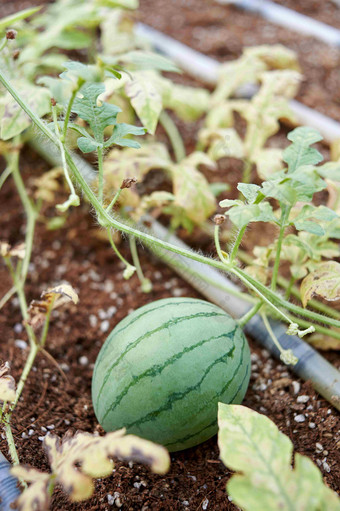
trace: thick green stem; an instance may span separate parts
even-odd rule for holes
[[[296,278],[292,275],[290,278],[290,279],[286,288],[285,297],[286,301],[287,299],[288,301],[292,292],[293,287],[295,283]],[[278,283],[280,286],[280,281],[278,276]]]
[[[97,151],[98,157],[98,196],[99,202],[102,206],[103,202],[103,193],[104,185],[103,164],[103,148],[99,147],[98,147]]]
[[[247,226],[247,225],[240,229],[238,233],[235,241],[233,245],[232,250],[230,254],[230,262],[232,263],[235,259],[240,245],[244,234],[246,230]]]
[[[171,143],[177,163],[181,162],[185,158],[186,154],[184,143],[179,131],[176,125],[168,114],[163,110],[160,115],[159,119],[160,123],[163,127],[167,134]]]
[[[286,227],[286,222],[289,216],[290,210],[291,208],[283,207],[281,208],[280,231],[279,236],[277,242],[276,253],[272,276],[271,287],[272,290],[275,291],[276,287],[279,267],[281,259],[281,253],[282,245],[284,234]]]
[[[13,295],[15,294],[16,290],[14,286],[12,288],[7,291],[5,295],[4,295],[0,301],[0,311],[2,308]]]
[[[257,303],[246,313],[237,321],[241,328],[242,327],[243,328],[246,323],[254,316],[257,314],[261,307],[262,307],[263,303],[264,302],[260,301]]]
[[[11,411],[10,414],[12,414],[18,402],[29,374],[31,370],[38,352],[39,351],[39,347],[37,344],[33,344],[35,345],[32,345],[22,373],[19,381],[17,385],[16,396],[15,400],[11,407]]]
[[[290,303],[243,272],[239,268],[235,268],[230,264],[223,263],[163,241],[128,224],[124,224],[117,219],[112,217],[105,210],[75,164],[70,153],[65,149],[66,160],[84,194],[96,211],[99,223],[107,228],[111,227],[130,235],[135,236],[149,245],[153,245],[214,267],[224,271],[229,271],[238,276],[243,276],[242,280],[259,294],[264,294],[269,298],[265,301],[272,307],[274,306],[270,301],[292,312],[297,315],[301,315],[331,326],[340,327],[340,321],[325,317],[316,313]],[[58,146],[58,141],[55,136],[23,100],[4,75],[0,73],[0,81],[41,131],[46,135],[49,140]]]
[[[61,136],[61,141],[64,143],[66,139],[66,137],[67,129],[71,112],[71,111],[78,89],[77,89],[72,92],[72,93],[66,112],[63,125],[63,130]]]
[[[227,258],[223,253],[221,249],[219,238],[220,225],[215,225],[214,234],[214,240],[217,253],[219,257],[222,262],[228,262],[227,259]]]
[[[2,173],[0,177],[0,191],[2,187],[6,180],[10,175],[12,171],[12,170],[11,166],[7,166],[5,170]]]
[[[117,201],[122,191],[122,189],[119,189],[115,194],[112,200],[109,205],[106,209],[106,212],[109,213]]]
[[[4,421],[4,428],[7,442],[9,449],[10,454],[13,465],[17,465],[19,464],[19,460],[12,432],[8,419],[6,414]]]

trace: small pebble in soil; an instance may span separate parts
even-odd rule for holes
[[[308,402],[310,398],[308,395],[301,395],[297,397],[297,401],[298,403],[302,403],[304,404]]]
[[[22,324],[18,323],[15,324],[13,329],[16,334],[18,334],[22,332],[23,331],[23,327]]]
[[[305,415],[301,414],[297,415],[294,418],[295,421],[299,423],[301,423],[305,421],[306,419]]]
[[[183,506],[188,507],[189,505],[189,501],[185,500],[183,501],[182,502]]]
[[[315,429],[316,425],[314,422],[310,422],[309,424],[309,428],[311,429]]]
[[[26,350],[28,346],[26,342],[24,340],[20,339],[16,339],[14,342],[15,346],[23,350]]]
[[[300,390],[301,386],[302,385],[298,382],[297,381],[293,381],[292,383],[293,389],[294,394],[298,394]]]
[[[87,366],[89,362],[88,358],[85,356],[81,356],[79,359],[79,361],[80,365],[85,366]]]
[[[98,318],[93,314],[90,314],[89,319],[90,325],[93,329],[94,328],[96,327],[98,322]]]
[[[110,326],[110,325],[108,320],[104,320],[104,322],[103,320],[100,326],[100,330],[104,333],[107,332]]]
[[[324,470],[328,473],[330,473],[331,469],[329,465],[326,461],[323,461],[322,464]]]
[[[314,445],[316,445],[316,449],[314,450],[318,453],[321,453],[323,451],[323,447],[321,443],[318,442]]]

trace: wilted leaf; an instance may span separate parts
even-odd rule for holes
[[[133,148],[122,150],[114,149],[110,151],[104,161],[105,190],[107,195],[114,193],[120,188],[123,181],[128,178],[136,178],[138,182],[141,182],[146,174],[153,169],[168,169],[172,164],[169,154],[165,145],[160,143],[155,143],[149,144],[145,143],[141,148],[137,150]],[[126,189],[121,194],[119,203],[135,207],[139,204],[139,196],[133,189]]]
[[[315,295],[317,295],[329,301],[337,301],[340,297],[340,263],[333,261],[329,261],[327,262],[321,263],[315,271],[311,273],[302,281],[300,289],[301,300],[305,308],[310,299]]]
[[[157,53],[143,50],[134,50],[112,57],[113,56],[108,57],[104,55],[101,57],[104,62],[113,65],[123,65],[124,69],[133,70],[155,70],[173,72],[180,72],[180,69],[169,59]]]
[[[16,396],[16,390],[15,381],[13,377],[9,374],[10,368],[9,364],[10,363],[6,362],[0,366],[0,401],[4,402],[8,402],[10,403],[14,401]]]
[[[163,89],[163,107],[173,110],[180,119],[187,121],[193,121],[197,119],[209,109],[209,92],[205,89],[197,87],[193,87],[176,84],[163,78],[161,83],[166,86]],[[167,81],[167,87],[165,84]]]
[[[44,473],[32,468],[21,465],[17,465],[11,468],[11,474],[19,479],[24,480],[29,483],[29,487],[22,492],[16,502],[19,511],[48,511],[50,502],[49,487],[51,476],[52,475]]]
[[[227,405],[219,403],[218,421],[219,429],[218,441],[221,459],[228,468],[239,473],[231,477],[226,487],[234,503],[246,511],[319,511],[321,506],[327,503],[323,501],[326,495],[320,471],[308,457],[295,454],[294,471],[291,466],[293,446],[289,438],[280,432],[276,425],[265,416],[243,406],[239,405]]]
[[[18,244],[13,247],[12,247],[6,242],[0,241],[0,255],[5,258],[6,257],[17,257],[20,259],[24,259],[25,255],[26,247],[24,242]]]
[[[154,472],[164,474],[169,468],[170,459],[166,449],[151,442],[131,435],[125,436],[125,430],[120,430],[101,437],[92,435],[88,433],[78,432],[72,437],[66,434],[63,440],[54,435],[47,435],[44,440],[44,444],[53,473],[57,480],[69,494],[72,501],[78,501],[85,500],[91,496],[94,489],[92,478],[106,477],[111,474],[114,466],[112,459],[113,456],[126,460],[141,462],[149,465]]]
[[[7,140],[23,132],[32,123],[28,116],[7,91],[3,96],[0,97],[0,109],[1,127],[0,136],[3,140]],[[43,117],[45,114],[49,113],[51,108],[49,91],[45,88],[36,86],[22,80],[13,80],[13,84],[18,90],[22,98],[27,104],[39,117]]]
[[[141,71],[132,73],[132,80],[126,84],[125,91],[130,100],[132,105],[140,119],[142,123],[147,129],[149,133],[154,134],[163,105],[161,95],[154,83],[154,73],[151,71]]]
[[[199,131],[198,136],[199,141],[203,144],[203,147],[209,147],[208,152],[208,156],[215,161],[221,158],[228,157],[242,159],[244,156],[244,152],[243,143],[237,132],[232,128],[204,128]]]
[[[30,305],[28,310],[29,316],[28,322],[32,327],[36,329],[44,323],[46,316],[51,310],[59,307],[71,301],[75,304],[77,304],[79,299],[77,294],[69,284],[61,284],[43,292],[40,300],[33,300]]]
[[[298,58],[296,53],[290,49],[283,45],[278,44],[274,45],[263,45],[251,47],[244,48],[244,54],[253,58],[258,58],[266,64],[268,68],[275,69],[289,69],[299,71],[300,67],[298,62]]]
[[[148,195],[144,195],[138,208],[136,212],[137,218],[140,218],[146,212],[152,208],[162,208],[163,206],[173,202],[175,200],[175,196],[172,193],[164,191],[156,191]]]
[[[252,161],[256,164],[258,176],[263,180],[267,180],[271,175],[282,170],[283,168],[283,159],[282,161],[283,152],[281,149],[273,148],[265,148],[256,151],[252,156]]]
[[[307,342],[317,349],[322,350],[340,350],[340,339],[336,339],[336,338],[321,334],[317,332],[307,337]]]
[[[62,167],[56,167],[47,172],[42,173],[39,177],[34,179],[34,184],[37,189],[34,194],[36,199],[41,199],[45,201],[50,203],[54,201],[55,197],[55,193],[59,190],[61,186],[59,180],[59,178],[63,175],[63,171]]]
[[[337,217],[336,213],[330,209],[324,206],[320,206],[316,207],[308,204],[303,206],[300,212],[295,216],[291,222],[297,230],[303,230],[317,235],[321,235],[325,234],[324,228],[318,223],[314,220],[318,220],[328,222],[332,220]]]
[[[177,165],[173,165],[170,169],[173,181],[173,191],[175,198],[174,204],[184,210],[188,218],[198,225],[204,222],[216,209],[216,203],[215,198],[210,190],[208,182],[204,176],[197,168],[200,164],[206,165],[215,170],[215,164],[205,153],[195,152],[185,158]]]

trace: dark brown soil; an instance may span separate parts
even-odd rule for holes
[[[106,242],[100,241],[96,225],[86,205],[71,212],[64,228],[58,231],[46,231],[44,225],[38,225],[27,288],[28,300],[37,298],[43,289],[63,280],[70,282],[79,291],[80,305],[55,311],[46,348],[66,374],[66,380],[55,365],[43,355],[39,355],[13,419],[14,436],[21,461],[48,471],[46,459],[40,442],[48,430],[63,435],[68,429],[103,432],[96,422],[91,403],[91,377],[95,359],[109,331],[129,312],[151,301],[170,296],[199,296],[194,290],[167,268],[149,255],[144,249],[140,250],[143,269],[155,286],[149,296],[140,292],[137,277],[124,282],[121,266]],[[125,510],[237,510],[226,496],[225,485],[230,473],[219,460],[216,437],[199,446],[173,455],[170,472],[164,477],[153,475],[143,466],[118,463],[112,477],[97,482],[94,497],[86,503],[72,504],[60,489],[54,493],[51,510],[107,510],[121,507]],[[267,353],[250,341],[252,353],[252,374],[249,388],[244,404],[268,416],[290,437],[297,451],[308,456],[317,463],[327,484],[340,494],[340,421],[338,412],[312,390],[312,386],[297,379],[282,365],[272,360]],[[257,44],[271,33],[271,42],[285,38],[291,48],[304,46],[300,38],[275,29],[275,34],[259,20],[250,25],[251,15],[204,0],[171,2],[142,0],[141,13],[143,20],[200,50],[217,57],[231,59],[239,55],[244,44]],[[329,97],[325,81],[321,77],[337,71],[339,52],[331,50],[336,57],[329,72],[323,64],[321,53],[331,51],[323,47],[314,55],[318,42],[307,40],[302,62],[309,74],[301,100],[307,102],[312,86],[319,101],[314,106],[340,120],[340,106],[333,96]],[[22,328],[18,302],[14,297],[0,314],[0,359],[11,361],[14,376],[18,379],[28,352],[24,344],[27,340]],[[23,239],[25,221],[17,194],[9,181],[3,188],[0,212],[1,238],[15,244]],[[21,165],[26,183],[32,188],[32,177],[46,170],[46,165],[29,150],[24,150]],[[4,266],[0,266],[0,298],[12,285]],[[16,2],[1,2],[0,15],[10,14]],[[194,145],[190,138],[197,130],[197,126],[188,126],[185,131],[187,146]],[[240,170],[235,162],[227,179],[237,182]],[[6,440],[0,439],[0,450],[7,454]],[[125,256],[129,259],[129,252],[124,243],[120,245]],[[252,238],[258,236],[255,231],[250,231],[248,249]],[[29,7],[33,2],[20,2],[20,8]],[[296,422],[295,417],[302,414],[305,422]],[[55,216],[55,210],[51,207],[45,214]],[[221,173],[211,178],[221,181]],[[320,54],[318,65],[312,61]],[[220,164],[226,170],[230,162]],[[296,2],[296,7],[306,2]]]

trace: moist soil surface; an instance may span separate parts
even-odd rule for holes
[[[69,429],[103,433],[94,415],[91,400],[91,380],[94,362],[105,339],[114,326],[130,312],[149,302],[170,296],[187,296],[201,298],[190,286],[140,246],[139,250],[144,273],[154,282],[151,294],[142,294],[136,275],[126,282],[122,275],[122,266],[102,236],[85,204],[70,214],[64,227],[57,231],[48,231],[43,223],[38,224],[27,286],[27,300],[37,299],[43,290],[60,281],[68,281],[79,293],[80,303],[54,311],[46,348],[52,358],[39,354],[13,418],[12,427],[21,462],[48,471],[47,460],[42,448],[43,437],[50,431],[61,436]],[[258,18],[234,8],[200,0],[166,2],[142,0],[139,17],[146,22],[199,50],[222,60],[237,58],[244,45],[280,42],[298,51],[306,81],[298,99],[340,121],[340,105],[336,98],[337,86],[331,87],[331,95],[324,77],[337,74],[339,51],[331,49],[317,41],[277,28]],[[119,508],[130,510],[237,510],[226,494],[225,487],[231,472],[220,462],[216,437],[197,447],[171,455],[171,468],[166,476],[153,475],[142,465],[117,462],[112,476],[97,482],[93,499],[73,505],[59,487],[52,497],[51,510],[107,510]],[[309,383],[298,379],[284,366],[270,358],[269,354],[249,339],[252,355],[252,373],[248,392],[243,404],[269,417],[292,440],[296,452],[309,456],[320,468],[325,482],[340,494],[340,421],[338,412],[317,394]],[[18,379],[28,353],[27,340],[23,329],[17,300],[13,298],[4,308],[0,317],[1,344],[0,359],[11,361],[12,375]],[[14,244],[23,239],[25,220],[19,199],[12,183],[8,181],[3,187],[0,208],[1,239]],[[24,149],[21,160],[21,169],[28,188],[33,192],[33,179],[50,168],[30,150]],[[326,2],[312,10],[306,5],[314,2],[286,2],[281,3],[336,26],[340,18],[336,9],[332,21],[333,2]],[[3,2],[0,8],[1,16],[33,4],[29,2]],[[6,269],[0,265],[0,297],[12,286]],[[265,235],[259,240],[259,232],[253,229],[246,240],[246,248],[250,249],[252,243],[263,244],[267,242]],[[241,172],[236,162],[224,161],[221,165],[233,165],[227,179],[237,182]],[[185,131],[186,144],[189,149],[197,127],[189,125]],[[191,238],[192,245],[203,244],[208,247],[207,240],[194,234]],[[125,241],[119,245],[125,257],[131,257]],[[51,207],[44,210],[46,217],[55,217],[55,209]],[[325,65],[321,55],[331,55],[331,67]],[[0,450],[7,455],[7,446],[3,437],[0,441]],[[339,361],[334,354],[326,355],[339,368]],[[218,175],[208,177],[221,181],[221,168]],[[285,134],[283,129],[278,136],[282,141]],[[314,89],[315,101],[309,102]],[[60,203],[63,197],[55,198]]]

